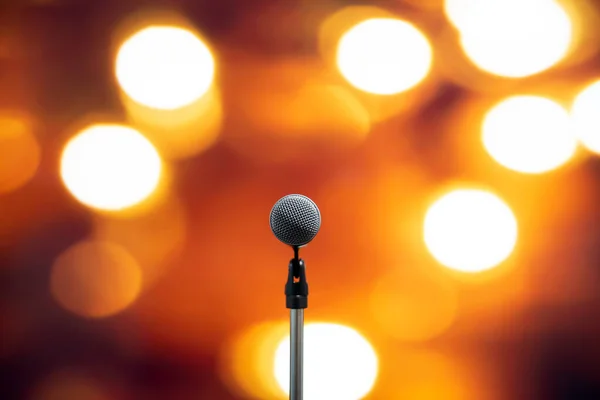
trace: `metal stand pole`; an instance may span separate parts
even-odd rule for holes
[[[290,396],[290,400],[303,400],[303,343],[304,309],[291,309],[290,312]]]
[[[308,285],[306,281],[305,268],[304,260],[298,258],[298,248],[294,247],[295,257],[290,261],[288,275],[288,279],[285,287],[286,301],[286,306],[290,311],[290,400],[303,400],[303,355],[304,339],[303,335],[304,323],[304,310],[308,305],[307,299],[308,295]]]

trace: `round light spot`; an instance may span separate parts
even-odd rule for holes
[[[386,18],[373,18],[362,22],[356,25],[343,35],[339,42],[337,52],[337,61],[338,67],[344,77],[354,86],[366,92],[382,95],[390,95],[406,91],[421,82],[429,73],[432,61],[432,50],[428,39],[415,27],[409,23],[398,19]]]
[[[577,148],[577,141],[572,131],[572,126],[568,112],[563,107],[551,100],[542,97],[532,96],[515,96],[507,99],[498,104],[489,111],[484,120],[482,138],[485,149],[496,161],[505,167],[523,173],[537,174],[553,170],[566,163],[574,154]]]
[[[484,0],[477,2],[467,1],[470,6],[447,6],[447,10],[454,9],[454,20],[461,34],[461,45],[467,56],[478,68],[495,75],[512,78],[520,78],[536,74],[551,68],[566,56],[573,40],[573,25],[567,12],[556,1],[542,0],[509,0],[497,1]],[[451,0],[446,3],[456,3],[458,0]]]
[[[142,278],[139,266],[133,257],[121,247],[107,242],[86,241],[77,244],[63,252],[54,262],[51,277],[51,291],[56,301],[66,309],[80,316],[98,318],[113,315],[123,310],[135,301],[140,291]]]
[[[150,107],[167,110],[180,108],[190,104],[202,97],[209,89],[214,79],[215,71],[215,62],[211,51],[196,34],[184,28],[173,26],[150,26],[139,31],[124,42],[118,51],[115,68],[116,75],[118,82],[127,95],[140,104]]]
[[[492,193],[480,190],[468,189],[463,189],[450,192],[439,199],[427,211],[424,223],[424,237],[427,247],[433,256],[442,264],[452,269],[465,272],[480,272],[491,268],[503,262],[512,252],[516,244],[518,231],[516,218],[511,210],[502,200]]]
[[[118,125],[93,125],[72,138],[64,148],[61,161],[61,175],[68,190],[82,203],[90,207],[104,210],[115,211],[124,209],[140,203],[151,195],[158,186],[161,174],[162,162],[155,148],[143,135],[131,128]]]

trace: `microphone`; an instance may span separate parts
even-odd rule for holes
[[[321,214],[316,204],[308,197],[298,194],[290,194],[277,201],[270,212],[270,227],[276,238],[285,244],[294,247],[294,257],[290,262],[288,268],[288,279],[285,286],[286,306],[290,311],[290,400],[303,400],[303,347],[304,309],[307,308],[308,286],[306,279],[304,261],[298,257],[299,248],[311,242],[317,234],[321,225]]]
[[[297,194],[290,194],[277,201],[273,207],[270,214],[270,223],[271,229],[277,239],[284,243],[293,247],[300,247],[304,246],[314,239],[320,228],[321,222],[321,217],[319,209],[313,201],[305,196]]]

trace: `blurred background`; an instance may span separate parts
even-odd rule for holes
[[[404,399],[415,400],[600,399],[600,161],[600,3],[594,0],[381,0],[365,1],[171,0],[3,0],[0,15],[0,398],[33,400],[228,399],[285,399],[288,382],[288,314],[283,293],[291,251],[271,234],[267,218],[273,203],[288,193],[303,193],[318,203],[324,220],[318,237],[300,253],[306,261],[310,293],[306,322],[305,396],[307,400]]]

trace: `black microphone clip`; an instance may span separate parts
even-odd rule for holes
[[[304,309],[308,307],[307,297],[309,293],[308,284],[306,280],[305,265],[303,260],[298,258],[298,248],[294,246],[295,256],[290,262],[288,269],[288,279],[285,286],[286,306],[289,309]]]

